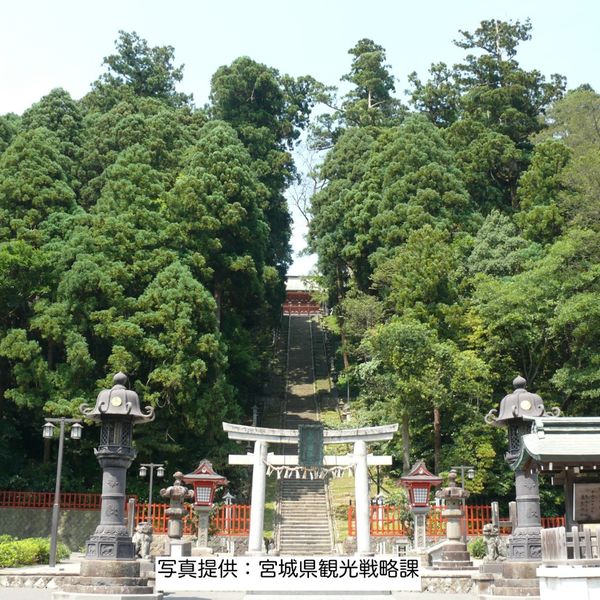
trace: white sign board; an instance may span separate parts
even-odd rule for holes
[[[590,522],[595,523],[600,523],[600,483],[575,483],[573,486],[573,503],[574,521],[580,523]]]
[[[222,591],[292,592],[297,590],[326,592],[361,591],[369,592],[382,591],[421,591],[420,559],[416,557],[324,557],[320,556],[290,557],[281,556],[249,557],[156,557],[156,590],[161,592]]]

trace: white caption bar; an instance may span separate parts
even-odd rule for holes
[[[379,557],[281,557],[268,556],[262,557],[156,557],[156,590],[162,592],[195,591],[292,591],[300,589],[304,591],[421,591],[421,582],[419,558]]]

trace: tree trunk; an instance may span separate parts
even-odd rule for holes
[[[348,354],[346,348],[347,348],[343,317],[338,317],[340,329],[340,336],[342,347],[342,353],[344,369],[346,371],[349,367],[349,359]],[[339,265],[337,269],[336,282],[336,293],[337,297],[338,305],[340,305],[343,299],[341,280],[341,276],[340,272]]]
[[[439,407],[434,406],[433,413],[434,442],[434,473],[440,473],[441,453],[441,416]]]
[[[408,473],[411,467],[410,460],[410,445],[409,422],[409,417],[407,412],[402,413],[402,429],[401,431],[402,435],[403,457],[403,472]]]
[[[48,368],[50,371],[54,370],[54,342],[50,339],[49,338],[48,343],[47,356]]]
[[[218,330],[220,331],[221,321],[222,299],[222,294],[221,290],[216,286],[213,296],[215,300],[216,304],[216,312],[215,316],[216,316]]]

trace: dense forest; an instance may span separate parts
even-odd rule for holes
[[[172,47],[152,47],[135,33],[120,32],[115,53],[103,59],[105,69],[86,96],[76,102],[64,89],[54,89],[19,116],[8,114],[0,119],[0,488],[52,489],[55,464],[40,436],[43,415],[77,416],[80,403],[93,401],[101,387],[110,387],[113,372],[125,371],[145,404],[156,406],[159,417],[149,426],[138,428],[135,435],[139,460],[162,460],[189,469],[204,456],[226,464],[227,448],[221,426],[222,420],[243,421],[264,384],[274,329],[279,326],[286,272],[291,260],[290,239],[291,221],[284,192],[296,174],[290,150],[310,117],[312,84],[310,78],[292,78],[244,56],[217,70],[212,79],[210,107],[196,108],[191,97],[176,90],[183,76]],[[63,490],[98,488],[100,483],[91,447],[97,444],[98,431],[91,427],[79,446],[70,442]]]
[[[402,431],[388,448],[404,468],[422,456],[436,473],[460,463],[478,467],[471,489],[487,497],[505,498],[512,483],[504,465],[505,433],[484,425],[483,416],[509,390],[513,378],[521,373],[550,406],[557,405],[567,414],[595,414],[600,385],[600,98],[588,85],[570,91],[563,76],[524,70],[517,60],[518,46],[531,38],[531,23],[489,20],[472,32],[460,31],[455,44],[465,52],[461,64],[434,63],[426,77],[411,73],[410,88],[401,101],[383,46],[364,38],[349,50],[349,72],[340,76],[344,93],[309,76],[293,77],[244,56],[215,71],[209,105],[199,108],[179,88],[183,75],[172,47],[152,47],[135,33],[122,32],[90,92],[78,101],[61,89],[52,90],[22,114],[0,116],[0,467],[0,489],[51,489],[55,469],[40,435],[44,415],[76,415],[80,402],[89,402],[117,370],[128,372],[144,403],[157,406],[157,421],[135,432],[140,459],[180,460],[182,453],[223,461],[228,449],[221,431],[221,420],[243,421],[265,382],[274,330],[279,326],[285,274],[290,263],[290,216],[285,193],[300,176],[312,182],[308,249],[318,254],[318,277],[331,310],[325,324],[339,337],[339,366],[355,397],[355,420],[362,424],[400,422]],[[95,430],[78,447],[70,446],[64,488],[75,490],[99,485],[91,450],[97,439]],[[300,174],[293,162],[300,139],[318,159],[310,173]]]
[[[508,392],[517,373],[528,379],[528,388],[541,394],[547,406],[557,406],[567,415],[596,415],[600,388],[600,127],[600,97],[588,85],[568,91],[563,76],[523,70],[517,59],[518,46],[531,38],[531,23],[489,20],[473,32],[461,31],[455,44],[466,52],[461,64],[433,63],[426,80],[412,73],[406,106],[393,97],[395,82],[383,48],[366,38],[350,50],[352,68],[342,79],[352,85],[349,92],[329,105],[337,108],[320,117],[312,133],[314,144],[327,151],[316,171],[309,244],[318,255],[321,278],[333,310],[329,326],[341,335],[345,373],[358,396],[359,420],[364,423],[399,422],[402,430],[391,450],[405,469],[418,457],[424,457],[435,472],[446,471],[453,465],[468,464],[478,467],[470,489],[489,498],[504,498],[512,485],[503,461],[506,432],[485,425],[481,417]]]

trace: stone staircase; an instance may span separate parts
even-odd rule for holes
[[[280,480],[278,511],[278,549],[282,555],[312,555],[333,553],[332,537],[326,486],[323,480],[316,480],[291,478]],[[283,421],[285,428],[296,429],[301,424],[318,423],[318,402],[315,392],[315,374],[327,373],[327,369],[322,334],[316,323],[306,316],[290,316],[289,327],[286,400]],[[285,445],[280,449],[283,454],[297,454],[297,446]]]
[[[324,480],[284,479],[281,483],[281,492],[279,506],[280,510],[279,514],[280,522],[279,545],[280,555],[306,555],[333,554],[328,507]]]

